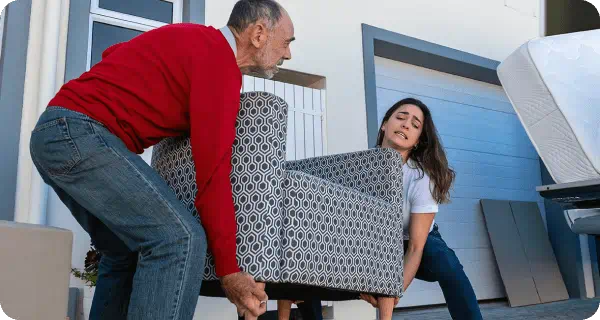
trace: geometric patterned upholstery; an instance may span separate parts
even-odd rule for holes
[[[241,103],[236,124],[237,133],[232,152],[232,167],[231,178],[237,225],[237,258],[241,268],[252,275],[258,281],[267,282],[267,294],[272,298],[284,297],[268,290],[276,287],[284,291],[286,287],[300,286],[304,290],[318,291],[323,299],[330,300],[349,296],[339,293],[358,292],[401,296],[403,283],[402,190],[402,159],[397,151],[378,149],[285,162],[285,144],[287,124],[287,105],[283,99],[267,92],[251,92],[241,94]],[[197,191],[189,138],[177,137],[163,140],[153,147],[152,164],[194,216],[199,217],[193,203]],[[222,293],[207,292],[211,286],[217,290],[213,256],[208,252],[202,295],[222,295]]]

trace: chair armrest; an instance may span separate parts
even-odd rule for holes
[[[401,208],[375,197],[366,194],[299,171],[286,171],[286,178],[284,184],[284,203],[281,246],[282,253],[281,282],[317,286],[356,292],[402,296],[403,278],[403,232],[401,214]]]
[[[403,184],[402,177],[402,156],[397,151],[386,148],[376,148],[362,151],[340,154],[309,158],[301,160],[289,161],[285,163],[285,169],[304,172],[317,177],[351,188],[378,198],[402,209]]]

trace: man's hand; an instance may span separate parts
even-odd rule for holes
[[[239,272],[228,275],[221,278],[221,285],[227,297],[237,308],[238,314],[257,317],[266,312],[266,303],[268,298],[264,290],[265,284],[257,284],[249,274],[244,272]]]

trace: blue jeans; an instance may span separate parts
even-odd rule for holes
[[[438,226],[436,224],[428,236],[424,249],[421,263],[415,278],[429,282],[438,282],[445,298],[452,319],[471,320],[478,320],[482,318],[477,299],[471,284],[458,258],[453,250],[449,248],[441,236],[438,230]]]
[[[299,310],[302,316],[302,320],[323,320],[322,313],[322,305],[320,300],[311,300],[309,301],[305,301],[301,303],[297,304]]]
[[[192,319],[199,296],[203,275],[207,245],[204,229],[182,204],[167,184],[141,157],[127,149],[123,142],[109,131],[100,123],[82,114],[58,107],[50,107],[41,116],[31,136],[30,150],[33,161],[43,179],[56,193],[78,222],[89,234],[93,244],[103,254],[99,268],[99,274],[90,317],[91,320],[107,319],[116,320],[124,319],[137,320]]]

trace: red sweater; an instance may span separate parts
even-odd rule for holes
[[[230,179],[232,146],[235,135],[235,123],[239,107],[242,78],[233,50],[221,32],[211,27],[192,24],[175,24],[149,31],[129,41],[112,46],[103,53],[102,60],[79,78],[71,81],[64,85],[49,105],[62,107],[83,113],[104,124],[112,133],[121,138],[130,150],[138,154],[166,137],[190,135],[198,190],[195,203],[207,235],[209,247],[215,258],[217,276],[222,276],[240,271],[236,258],[236,224]]]

